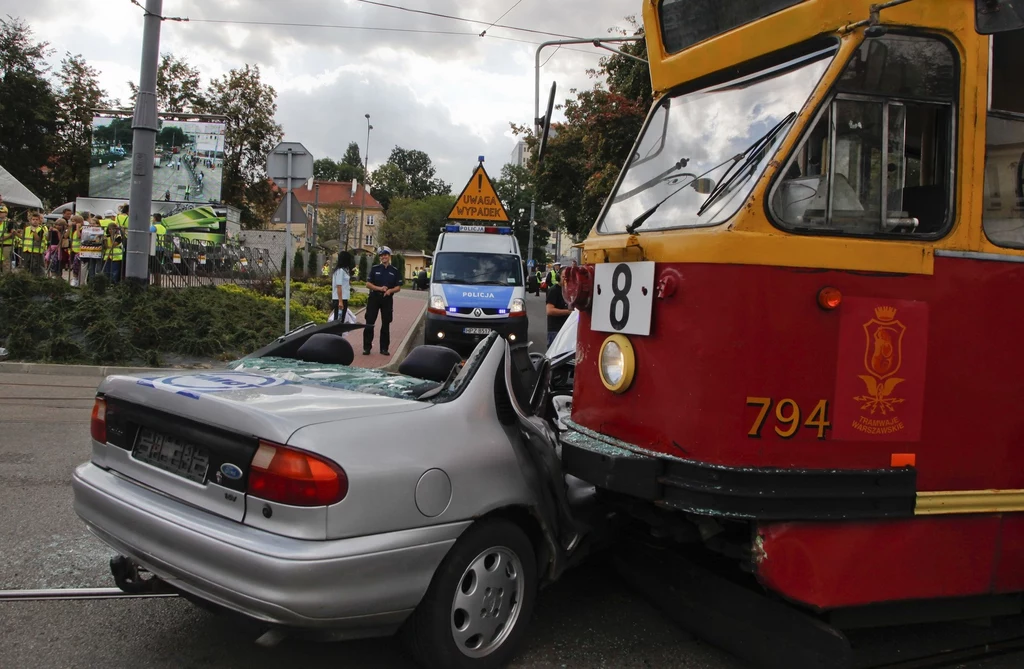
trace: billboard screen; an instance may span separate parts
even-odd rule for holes
[[[220,201],[225,145],[225,126],[223,122],[162,120],[159,124],[154,161],[154,180],[152,200],[208,203]],[[90,197],[128,200],[132,179],[132,121],[131,117],[97,116],[93,118],[92,149],[90,172]]]

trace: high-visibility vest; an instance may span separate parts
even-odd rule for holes
[[[23,251],[26,253],[42,253],[44,242],[36,240],[36,234],[42,232],[45,238],[45,227],[40,227],[28,226],[24,229],[23,242]]]
[[[81,244],[81,228],[72,228],[70,233],[71,245],[71,251],[76,254],[80,252]]]
[[[0,222],[0,246],[10,246],[13,241],[10,239],[3,239],[9,234],[11,225],[11,221],[7,220]]]
[[[548,283],[549,286],[559,285],[559,274],[560,273],[553,269],[549,272]]]
[[[114,222],[114,221],[110,219],[99,219],[98,223],[104,231],[109,225],[110,224]]]
[[[104,237],[104,248],[103,259],[106,261],[120,262],[123,258],[123,249],[120,244],[115,244],[113,238],[109,237]]]
[[[129,215],[121,214],[116,216],[114,220],[123,228],[128,228]]]

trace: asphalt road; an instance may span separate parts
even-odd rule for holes
[[[211,614],[178,599],[137,600],[0,603],[0,667],[217,668],[277,669],[282,666],[310,668],[413,667],[392,639],[320,644],[293,638],[270,650],[253,645],[258,632],[253,625]],[[0,374],[0,537],[0,589],[35,588],[111,587],[106,563],[113,553],[87,532],[72,510],[71,471],[89,455],[88,424],[96,378]],[[575,570],[541,593],[526,644],[511,667],[551,669],[603,667],[630,669],[740,669],[747,665],[677,629],[624,585],[603,563],[596,561]],[[1024,666],[1024,654],[965,665],[982,669],[1006,669]],[[531,321],[541,298],[530,301]]]

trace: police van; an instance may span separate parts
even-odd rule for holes
[[[519,245],[510,227],[471,225],[448,225],[443,228],[435,249],[424,343],[444,345],[457,349],[473,346],[494,330],[511,342],[526,342],[528,329],[523,266]]]

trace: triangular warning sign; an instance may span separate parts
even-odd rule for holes
[[[459,196],[452,210],[447,217],[450,220],[498,222],[508,222],[509,218],[482,164],[476,168],[467,185]]]

